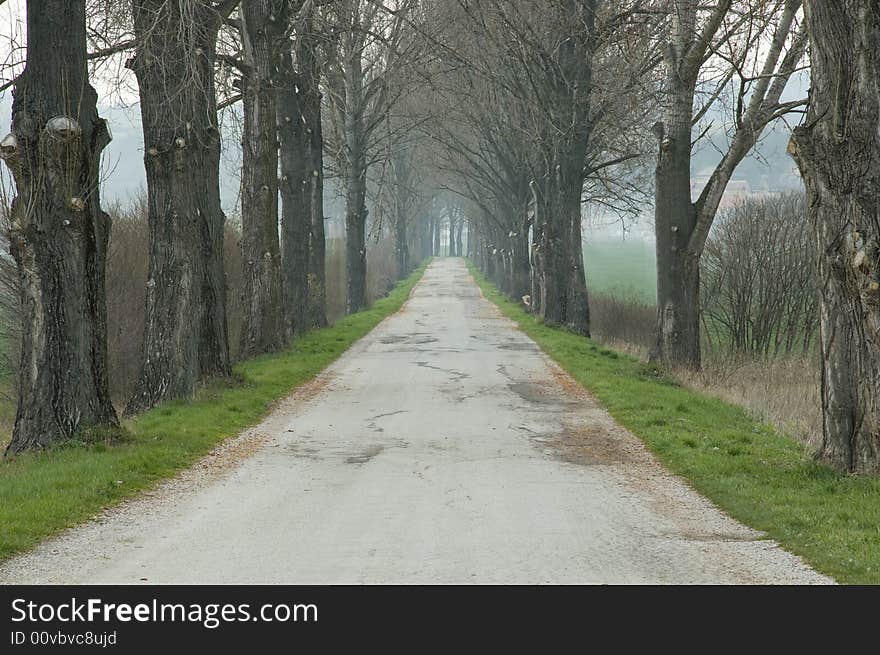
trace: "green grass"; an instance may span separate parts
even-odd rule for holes
[[[584,243],[584,264],[588,287],[591,291],[635,300],[653,306],[656,302],[656,255],[653,243],[639,239],[628,240],[605,238],[588,239]]]
[[[317,374],[386,317],[399,309],[424,271],[423,265],[385,297],[368,309],[340,320],[332,327],[311,332],[295,340],[287,351],[242,362],[234,368],[238,383],[218,382],[201,390],[193,400],[169,402],[126,423],[128,438],[116,445],[68,446],[22,456],[0,463],[0,559],[27,549],[45,537],[89,518],[102,509],[151,486],[185,468],[223,439],[237,434],[260,420],[274,402]]]
[[[471,267],[472,273],[486,296],[584,387],[588,389],[619,423],[639,437],[671,471],[689,480],[693,487],[735,518],[777,540],[784,548],[801,556],[820,571],[844,583],[880,584],[880,479],[843,475],[813,461],[800,444],[778,434],[768,425],[750,417],[744,409],[686,389],[663,377],[656,369],[569,332],[546,326],[501,295],[496,288]]]

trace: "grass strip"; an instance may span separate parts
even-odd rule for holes
[[[370,308],[344,318],[331,327],[312,331],[294,340],[288,350],[241,362],[234,367],[236,382],[220,381],[208,385],[197,393],[193,400],[168,402],[125,423],[128,436],[123,442],[110,446],[101,443],[60,446],[46,451],[25,454],[0,463],[0,558],[5,558],[31,547],[44,538],[90,518],[101,510],[154,485],[190,465],[221,441],[259,422],[273,403],[316,375],[385,318],[400,309],[424,271],[425,263],[403,281],[386,297],[375,302]]]
[[[811,566],[843,583],[880,584],[880,479],[841,474],[813,460],[802,444],[777,433],[770,425],[749,415],[744,408],[684,388],[661,374],[658,369],[565,330],[548,326],[508,299],[469,263],[469,269],[486,297],[586,389],[608,410],[615,420],[641,439],[660,461],[732,517],[768,535],[789,551],[803,557]]]

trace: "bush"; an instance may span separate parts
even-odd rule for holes
[[[792,192],[769,198],[747,200],[721,214],[706,246],[702,261],[702,309],[706,335],[711,347],[759,356],[809,351],[813,344],[817,326],[817,311],[815,285],[803,193]]]
[[[607,343],[628,344],[647,351],[652,346],[656,312],[655,306],[644,302],[633,296],[629,297],[609,294],[597,293],[590,296],[591,333],[599,340]]]

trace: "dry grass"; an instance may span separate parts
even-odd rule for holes
[[[674,376],[688,387],[745,407],[754,415],[773,424],[779,431],[813,448],[817,447],[821,434],[821,414],[819,394],[819,368],[813,357],[806,355],[795,355],[766,359],[709,357],[704,363],[703,369],[697,372],[684,370],[675,371]]]
[[[817,447],[821,436],[821,412],[819,396],[819,367],[812,355],[794,355],[771,358],[754,358],[742,356],[727,356],[709,353],[704,356],[702,370],[675,369],[670,375],[685,387],[744,407],[756,418],[769,422],[780,432],[812,448]],[[596,340],[614,350],[636,358],[643,362],[647,361],[648,346],[614,338],[606,339],[599,336]]]
[[[371,239],[367,240],[367,302],[371,304],[377,300],[386,296],[395,287],[397,280],[392,237],[386,236],[377,242]],[[326,296],[328,321],[332,324],[345,316],[346,297],[345,240],[338,238],[326,240]]]
[[[697,372],[681,369],[670,372],[685,387],[744,407],[755,417],[773,424],[778,431],[811,447],[816,447],[821,436],[821,411],[819,401],[819,370],[815,357],[809,354],[796,354],[773,357],[761,357],[743,354],[733,355],[722,350],[705,348],[702,370]],[[612,294],[593,294],[590,300],[592,333],[595,339],[608,347],[645,362],[653,339],[655,308],[633,297],[619,297]]]
[[[613,294],[595,293],[590,296],[590,314],[591,332],[598,340],[624,343],[647,350],[652,342],[654,325],[656,318],[656,309],[654,305],[643,302],[635,295],[621,297]]]

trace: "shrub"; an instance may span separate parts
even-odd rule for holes
[[[601,293],[595,293],[590,296],[591,333],[602,342],[628,344],[647,351],[652,345],[656,311],[655,306],[644,302],[634,296],[623,296]]]
[[[701,302],[706,335],[712,347],[760,356],[809,351],[812,346],[817,326],[815,283],[803,193],[792,192],[773,197],[747,200],[721,213],[706,246],[702,261],[702,289]]]

